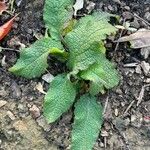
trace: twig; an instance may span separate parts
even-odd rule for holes
[[[140,103],[141,103],[144,96],[145,86],[142,86],[141,90],[138,97],[137,96],[138,103],[137,101],[137,105],[138,107]]]
[[[107,97],[106,100],[103,112],[103,116],[106,112],[107,106],[108,105],[109,97]]]
[[[150,84],[148,84],[143,86],[142,86],[141,90],[137,99],[138,100],[137,105],[138,107],[140,103],[141,103],[144,96],[145,88],[146,87],[150,86]]]
[[[21,51],[9,48],[0,47],[2,50],[14,51],[19,52]]]
[[[144,22],[149,26],[150,26],[150,23],[145,20],[139,16],[135,13],[133,15]]]
[[[131,108],[135,101],[134,99],[129,105],[125,111],[124,114],[126,114],[130,108]]]

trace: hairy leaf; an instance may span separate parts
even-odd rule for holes
[[[65,26],[69,21],[70,20],[71,20],[73,14],[73,10],[72,8],[74,0],[47,0],[45,1],[44,12],[44,19],[46,26],[46,27],[50,29],[51,36],[54,38],[57,38],[57,36],[61,36],[60,35],[65,27]]]
[[[49,54],[51,51],[51,49],[56,48],[61,49],[63,48],[60,42],[52,40],[53,39],[48,38],[44,38],[38,41],[37,41],[28,48],[22,49],[21,54],[20,52],[20,57],[15,65],[11,68],[8,70],[10,71],[17,75],[19,75],[28,78],[33,78],[38,77],[43,73],[44,73],[46,69],[48,66],[47,62],[47,58]]]
[[[44,107],[44,114],[47,119],[49,123],[53,122],[61,116],[62,114],[63,113],[67,111],[73,103],[76,95],[76,91],[73,85],[67,77],[63,75],[58,75],[58,76],[54,78],[50,85],[50,89],[49,89],[45,98]]]
[[[114,27],[110,24],[108,22],[110,15],[109,15],[106,13],[95,13],[92,15],[87,15],[87,16],[82,18],[76,25],[74,30],[66,35],[65,40],[70,51],[70,58],[68,64],[71,69],[76,70],[83,70],[87,68],[88,68],[89,65],[93,64],[95,60],[92,59],[96,56],[94,53],[90,48],[93,43],[98,42],[102,43],[102,40],[106,39],[106,36],[116,32],[116,28]],[[103,48],[104,50],[104,46],[102,46],[104,44],[101,44],[102,50]],[[92,56],[93,58],[90,57]]]
[[[80,98],[80,100],[76,103],[75,108],[75,117],[72,134],[72,150],[92,150],[92,148],[99,134],[99,131],[101,127],[102,123],[102,106],[96,102],[96,98],[88,95],[85,95]]]
[[[112,88],[117,85],[118,85],[119,81],[119,77],[120,78],[117,71],[111,63],[111,62],[108,61],[102,53],[100,56],[99,54],[99,59],[96,63],[92,65],[86,70],[81,71],[79,75],[80,75],[80,77],[86,80],[90,80],[92,85],[91,84],[91,88],[93,88],[97,87],[99,90],[99,91],[103,93],[103,87],[107,88],[108,89]],[[93,95],[95,92],[96,91],[93,91]]]

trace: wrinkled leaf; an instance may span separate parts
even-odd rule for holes
[[[103,93],[104,92],[104,88],[109,89],[113,88],[114,86],[118,85],[120,77],[118,74],[117,70],[115,70],[114,66],[107,60],[103,54],[99,54],[99,59],[96,63],[92,65],[86,70],[84,70],[79,73],[80,77],[86,80],[92,81],[91,82],[91,86],[90,93],[94,95],[98,93],[98,91]],[[95,87],[97,87],[97,89],[95,92]]]
[[[116,32],[116,28],[112,26],[112,25],[108,23],[110,15],[109,14],[100,12],[102,13],[95,13],[91,16],[87,15],[87,16],[83,18],[76,24],[75,29],[68,33],[65,38],[65,43],[67,43],[67,45],[70,51],[70,55],[68,64],[71,69],[76,71],[77,70],[84,70],[96,60],[90,60],[97,56],[90,50],[93,43],[98,42],[96,43],[100,42],[100,48],[104,49],[104,47],[102,43],[102,40],[106,39],[106,36]],[[95,47],[94,50],[95,52]]]
[[[60,38],[60,34],[62,33],[65,26],[65,24],[67,24],[72,18],[73,12],[73,8],[72,8],[74,0],[47,0],[45,1],[44,12],[44,19],[46,27],[50,29],[51,36],[56,39]]]
[[[47,58],[52,49],[56,47],[60,49],[62,49],[63,48],[60,42],[52,40],[53,39],[48,38],[44,38],[38,41],[37,41],[28,48],[22,49],[21,54],[20,52],[20,57],[15,65],[11,68],[8,70],[10,71],[17,75],[19,75],[30,79],[31,78],[40,77],[42,73],[44,73],[45,72],[47,67],[48,67],[47,60]]]
[[[51,83],[50,85],[50,89],[49,89],[45,98],[44,105],[44,114],[47,119],[47,120],[49,123],[53,122],[60,117],[63,113],[67,111],[73,103],[76,95],[76,91],[73,85],[68,79],[66,76],[62,75],[57,75]]]
[[[99,134],[99,131],[101,127],[103,121],[102,118],[102,106],[96,102],[96,98],[88,95],[83,95],[77,103],[76,102],[75,109],[75,116],[73,128],[72,135],[72,150],[92,150],[92,148]]]

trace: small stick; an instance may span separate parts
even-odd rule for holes
[[[146,23],[149,27],[150,25],[150,23],[145,20],[139,16],[135,13],[134,12],[134,16]]]
[[[141,90],[138,97],[137,96],[138,103],[137,101],[137,105],[138,107],[140,103],[141,103],[144,96],[145,86],[142,86]]]
[[[106,100],[103,112],[103,116],[106,112],[107,106],[108,105],[109,97],[107,97]]]
[[[131,108],[135,101],[134,99],[129,105],[125,111],[124,114],[126,114],[130,108]]]
[[[1,47],[0,48],[3,50],[14,51],[19,52],[21,51],[9,48],[5,48]]]
[[[141,103],[144,96],[145,88],[146,87],[150,86],[150,84],[148,84],[143,86],[142,87],[142,88],[137,99],[138,100],[137,105],[138,107],[140,103]]]

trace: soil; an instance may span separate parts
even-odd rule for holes
[[[0,131],[0,150],[70,150],[70,135],[72,119],[72,111],[71,109],[60,118],[59,120],[52,124],[48,124],[44,118],[42,112],[42,106],[44,94],[40,93],[36,88],[37,84],[42,83],[46,92],[48,85],[41,78],[30,80],[15,76],[8,72],[8,68],[14,64],[19,56],[19,52],[17,50],[24,46],[28,46],[34,42],[35,40],[43,35],[45,30],[42,15],[44,0],[23,0],[20,6],[14,5],[15,13],[20,13],[15,22],[12,30],[10,33],[0,44],[3,48],[11,48],[0,52]],[[99,100],[105,108],[103,127],[98,139],[93,150],[150,150],[150,84],[150,71],[147,73],[140,67],[143,62],[150,64],[150,57],[145,59],[141,54],[139,49],[134,50],[130,48],[129,43],[123,43],[118,45],[110,40],[115,37],[109,37],[106,46],[108,50],[108,58],[112,60],[116,65],[117,70],[120,72],[121,78],[119,86],[103,95],[99,95]],[[119,23],[122,25],[124,20],[129,21],[132,27],[137,28],[135,29],[144,28],[149,29],[150,17],[150,1],[148,0],[98,0],[92,0],[95,4],[95,10],[101,11],[100,10],[119,15],[120,19]],[[63,64],[58,64],[56,60],[52,59],[49,63],[53,66],[48,70],[54,75],[64,70]],[[0,25],[11,17],[5,12],[4,15],[0,16]],[[87,4],[85,8],[78,13],[82,14],[87,13]],[[132,32],[126,31],[121,34],[126,36]],[[135,13],[142,18],[138,18],[133,15]],[[117,39],[120,35],[120,30],[115,38]]]

